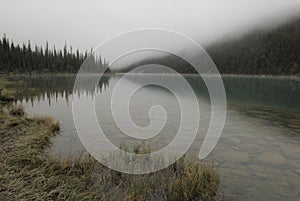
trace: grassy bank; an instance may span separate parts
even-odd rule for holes
[[[27,83],[23,80],[19,78],[14,77],[14,79],[8,76],[4,76],[0,75],[0,104],[5,104],[8,102],[16,101],[17,100],[22,97],[29,94],[33,96],[33,95],[38,94],[39,90],[38,88],[32,88],[31,86],[27,86]]]
[[[123,174],[109,169],[101,165],[92,158],[88,157],[66,161],[62,161],[46,154],[44,150],[49,144],[50,137],[57,134],[59,130],[59,123],[49,117],[44,117],[38,116],[32,117],[28,117],[21,106],[10,106],[6,105],[1,107],[0,116],[0,145],[1,149],[0,156],[0,171],[1,175],[0,184],[0,200],[214,200],[219,199],[217,192],[219,181],[219,177],[212,164],[204,164],[196,161],[190,162],[184,162],[183,158],[173,166],[151,174],[145,175],[133,175]]]
[[[8,98],[14,98],[17,92],[14,86],[17,84],[15,82],[11,82],[4,78],[5,77],[0,77],[0,100],[1,102],[1,97]]]

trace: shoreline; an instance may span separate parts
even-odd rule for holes
[[[240,77],[251,78],[255,77],[262,78],[285,78],[300,79],[300,75],[281,75],[261,74],[220,74],[222,78],[223,77]],[[36,77],[41,76],[39,77],[48,76],[77,76],[77,73],[39,73],[41,74],[35,73],[31,74],[25,73],[20,73],[16,74],[12,73],[8,75],[3,73],[0,73],[0,77],[8,77],[13,76],[11,77],[25,76],[29,76]],[[128,74],[131,75],[150,75],[169,76],[173,76],[178,74],[168,73],[120,73],[116,72],[114,73],[105,73],[101,75],[104,76],[111,76]],[[187,74],[181,74],[179,75],[186,76],[199,76],[199,74],[185,73]],[[218,76],[220,75],[212,74],[204,74],[204,73],[201,75],[206,76]],[[99,75],[97,74],[85,74],[88,75]]]
[[[170,166],[164,169],[150,174],[138,175],[132,175],[118,172],[110,169],[102,165],[90,156],[83,156],[73,159],[66,159],[62,161],[58,157],[45,152],[45,148],[49,147],[51,137],[59,134],[60,124],[50,117],[44,116],[27,116],[22,106],[7,106],[1,106],[0,115],[0,134],[1,138],[0,167],[1,176],[0,187],[0,200],[34,200],[36,199],[45,200],[150,200],[155,197],[161,200],[223,200],[223,197],[218,190],[220,181],[219,176],[213,164],[208,162],[204,163],[194,159],[190,160],[182,158]],[[135,153],[140,154],[146,154],[143,146],[138,146],[138,149],[134,148]]]
[[[5,104],[0,104],[0,145],[1,149],[0,156],[0,170],[1,174],[0,189],[0,200],[34,200],[36,199],[47,200],[149,200],[155,197],[161,200],[223,200],[224,195],[219,192],[220,177],[212,162],[202,162],[197,158],[189,158],[187,159],[183,157],[172,165],[162,170],[150,174],[138,175],[132,175],[118,172],[110,169],[102,165],[90,156],[80,156],[76,158],[68,158],[63,160],[52,153],[45,150],[50,146],[52,136],[59,135],[60,123],[49,116],[35,115],[27,115],[22,104],[9,103]],[[9,86],[9,90],[16,90],[15,84],[19,84],[11,81],[6,81],[0,77],[0,87],[5,88]],[[148,154],[143,152],[147,148],[139,145],[138,154]],[[130,152],[136,152],[137,148],[133,148]]]

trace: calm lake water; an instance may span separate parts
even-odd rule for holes
[[[213,160],[220,174],[221,180],[220,191],[224,192],[226,200],[300,200],[300,78],[292,78],[258,77],[234,76],[223,76],[223,81],[226,89],[228,105],[227,118],[221,139],[214,150],[206,160],[209,161]],[[50,115],[61,122],[61,134],[52,139],[51,151],[63,158],[78,155],[85,151],[77,135],[72,116],[72,100],[80,98],[96,98],[96,111],[99,123],[109,139],[118,146],[122,141],[129,144],[139,142],[129,138],[121,132],[115,124],[110,109],[110,96],[121,75],[117,75],[113,77],[104,77],[96,88],[86,86],[80,91],[73,92],[74,76],[11,77],[10,78],[24,81],[24,91],[19,100],[30,114],[41,114]],[[166,146],[173,138],[177,131],[180,121],[180,108],[176,99],[168,90],[155,86],[148,86],[137,91],[130,103],[130,111],[133,121],[140,126],[147,126],[149,122],[148,112],[152,105],[162,105],[166,110],[168,117],[165,127],[159,135],[151,139],[152,150],[158,150]],[[185,76],[195,90],[201,113],[201,120],[197,138],[188,153],[197,155],[208,127],[210,115],[210,102],[206,88],[200,76]],[[138,86],[141,79],[167,79],[176,86],[176,77],[169,75],[132,75],[122,87],[125,94],[128,89]],[[192,98],[187,95],[186,99]]]

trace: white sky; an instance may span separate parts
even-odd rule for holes
[[[138,28],[160,28],[169,29],[180,32],[198,41],[203,45],[224,37],[226,37],[245,32],[255,26],[260,26],[267,22],[278,22],[283,20],[292,15],[300,14],[300,0],[184,0],[102,0],[4,0],[0,0],[0,34],[6,33],[8,37],[13,39],[15,43],[21,43],[26,42],[30,39],[33,44],[44,45],[48,39],[50,46],[62,47],[65,41],[73,46],[74,49],[78,48],[82,50],[89,49],[96,46],[106,39],[116,34]]]

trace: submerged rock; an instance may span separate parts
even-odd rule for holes
[[[267,164],[272,166],[281,165],[287,164],[287,159],[282,155],[277,153],[271,152],[265,152],[263,153],[258,157],[260,162],[264,164]]]

